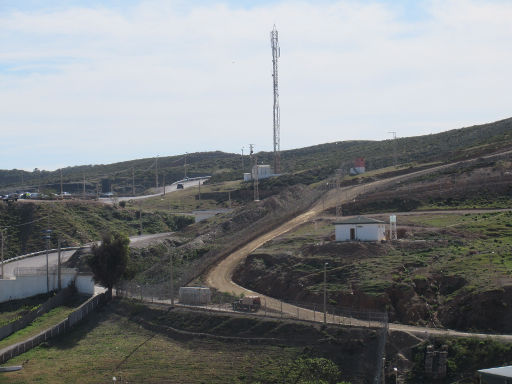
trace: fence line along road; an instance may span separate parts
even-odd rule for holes
[[[181,303],[175,297],[175,305],[185,308],[200,309],[217,312],[227,313],[248,314],[272,318],[297,320],[318,323],[322,323],[324,318],[323,305],[300,302],[285,302],[275,299],[271,299],[264,297],[261,303],[261,308],[255,312],[249,312],[235,311],[232,306],[233,300],[231,299],[215,298],[212,302],[202,305],[189,305]],[[379,311],[359,310],[352,308],[340,307],[329,305],[326,308],[326,323],[333,325],[360,326],[375,328],[388,328],[388,318],[387,313]],[[171,301],[168,289],[162,289],[162,287],[144,286],[139,286],[128,283],[116,287],[116,296],[127,297],[147,302],[170,305]]]

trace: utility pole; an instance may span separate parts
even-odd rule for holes
[[[163,194],[165,197],[166,191],[165,176],[165,172],[163,175]]]
[[[132,167],[132,196],[135,196],[135,190],[134,175],[134,167]]]
[[[258,176],[258,172],[257,157],[254,153],[253,149],[254,145],[253,144],[249,144],[250,149],[250,153],[251,163],[253,164],[252,169],[253,186],[254,192],[254,201],[259,201]]]
[[[60,291],[62,287],[61,286],[61,239],[59,235],[58,240],[58,290]]]
[[[0,229],[1,243],[1,262],[2,260],[1,269],[1,278],[4,279],[4,229]]]
[[[274,173],[278,174],[281,172],[280,155],[280,112],[279,101],[278,78],[278,60],[280,56],[280,50],[278,38],[278,32],[275,25],[270,33],[270,36],[272,52],[273,74],[272,73],[273,81],[273,94],[274,98],[273,103],[273,137],[274,159]]]
[[[199,202],[201,202],[201,180],[198,181],[199,195]]]
[[[394,166],[396,169],[397,165],[397,142],[396,133],[395,131],[391,131],[387,133],[394,135],[393,136],[393,154]]]
[[[85,195],[86,191],[85,186],[85,174],[83,174],[83,199],[85,199]]]
[[[327,316],[326,317],[327,309],[327,302],[326,297],[327,299],[326,290],[326,268],[328,264],[326,261],[324,264],[324,286],[323,299],[324,315],[323,320],[324,324],[326,324],[326,320]]]
[[[242,172],[245,173],[244,164],[244,147],[241,148],[241,152],[242,168]]]
[[[60,170],[60,196],[62,200],[63,198],[63,183],[62,168]]]
[[[187,179],[187,157],[188,153],[187,151],[185,155],[184,168],[184,179]]]
[[[52,232],[49,228],[47,229],[46,229],[44,238],[46,239],[46,271],[47,289],[47,293],[51,292],[50,291],[49,276],[49,251],[51,232]],[[49,220],[49,215],[48,217],[48,222]]]
[[[170,285],[171,291],[171,306],[174,307],[174,286],[173,267],[173,256],[174,256],[173,252],[171,252],[170,259]]]
[[[158,187],[158,155],[155,159],[155,185],[157,189]]]
[[[337,198],[336,213],[336,217],[341,217],[342,215],[342,200],[341,187],[341,183],[343,176],[343,169],[341,168],[337,170],[336,184],[337,192],[336,190]]]
[[[138,234],[142,235],[143,228],[142,225],[142,200],[143,199],[139,200],[139,223],[140,227],[139,231],[140,233]]]

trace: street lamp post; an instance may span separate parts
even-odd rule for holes
[[[171,306],[174,307],[174,287],[173,268],[173,254],[171,251],[170,258],[170,281],[171,299]]]
[[[245,172],[244,165],[244,147],[241,148],[241,154],[242,166],[242,170],[243,174]]]
[[[1,242],[1,278],[4,279],[4,230],[2,229],[0,230]]]
[[[45,230],[45,234],[44,238],[46,239],[46,272],[47,288],[47,292],[48,294],[50,290],[49,287],[49,251],[50,239],[51,235],[50,235],[52,231],[50,229],[46,229],[48,230]]]
[[[323,298],[324,316],[323,320],[324,324],[326,324],[326,320],[327,316],[326,317],[327,307],[327,302],[326,297],[327,299],[326,290],[326,268],[328,264],[326,261],[324,264],[324,287]]]

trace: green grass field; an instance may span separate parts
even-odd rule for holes
[[[227,341],[205,338],[196,338],[173,336],[160,330],[156,330],[135,318],[141,311],[145,311],[144,306],[123,302],[115,301],[101,311],[92,314],[87,322],[67,334],[57,338],[9,361],[8,365],[23,364],[23,369],[17,372],[0,374],[0,383],[101,383],[112,382],[114,375],[119,383],[235,383],[284,382],[289,364],[304,352],[302,347],[258,344],[254,344],[241,341]],[[181,326],[192,328],[200,326],[189,317]],[[164,314],[153,320],[151,324],[167,321]],[[203,326],[215,330],[210,320],[205,317]],[[236,334],[240,330],[234,329],[224,329],[225,334]],[[180,321],[179,317],[174,320]]]

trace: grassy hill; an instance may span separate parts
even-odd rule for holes
[[[188,311],[177,309],[170,311],[166,307],[148,306],[125,300],[114,300],[102,310],[92,313],[84,323],[69,332],[10,360],[9,364],[23,364],[23,370],[5,374],[0,377],[0,383],[110,382],[115,375],[118,382],[143,383],[286,383],[311,383],[313,379],[322,379],[330,383],[340,383],[344,378],[354,383],[370,382],[376,367],[378,338],[375,330],[354,328],[347,330],[341,330],[335,327],[320,328],[312,325],[238,316]],[[307,370],[299,363],[305,359],[329,364],[330,370]]]
[[[37,203],[27,202],[12,204],[0,204],[0,227],[5,228],[6,243],[4,249],[6,259],[22,254],[45,249],[45,241],[42,236],[45,229],[49,228],[53,230],[50,247],[55,248],[57,244],[57,237],[61,237],[63,246],[75,246],[100,239],[103,232],[108,231],[122,232],[128,235],[137,235],[139,227],[139,212],[135,209],[124,208],[93,202],[63,201],[59,202],[43,202]],[[145,233],[157,233],[178,230],[193,222],[193,218],[171,214],[163,211],[142,211],[142,222]]]
[[[377,169],[392,165],[395,145],[398,163],[442,161],[469,158],[512,146],[512,119],[506,119],[492,123],[427,135],[380,141],[345,141],[316,145],[304,148],[282,151],[282,172],[298,174],[304,177],[289,179],[289,185],[298,182],[315,182],[327,177],[340,167],[348,169],[356,157],[366,157],[367,169]],[[69,192],[81,192],[85,176],[87,192],[94,192],[98,186],[102,191],[114,190],[119,193],[131,193],[133,177],[137,194],[155,185],[155,158],[147,158],[104,165],[83,165],[64,168],[62,174],[64,189]],[[242,178],[242,164],[241,155],[216,151],[212,152],[193,153],[187,155],[187,176],[213,175],[213,181],[233,180]],[[42,190],[60,191],[60,171],[50,171],[36,170],[29,172],[16,170],[0,170],[0,190],[27,189],[40,186]],[[166,183],[182,179],[184,175],[185,155],[162,157],[158,159],[159,186],[165,177]],[[272,152],[260,152],[257,157],[260,163],[272,164]],[[244,156],[245,171],[248,170],[249,156]]]

